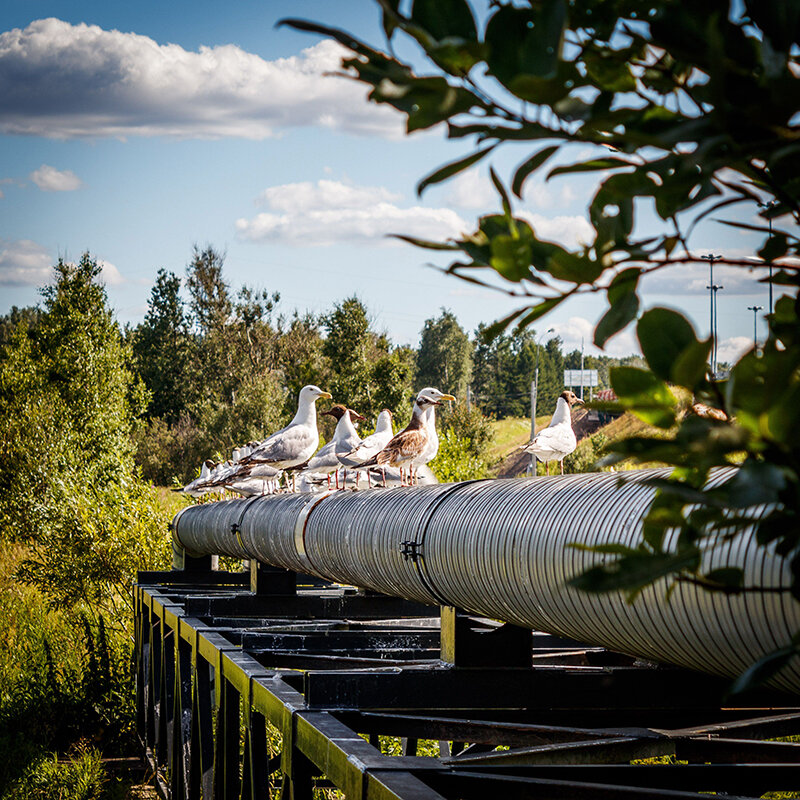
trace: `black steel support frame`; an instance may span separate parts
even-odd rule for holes
[[[698,792],[723,792],[735,797],[757,797],[768,791],[800,791],[800,743],[775,739],[800,736],[800,704],[792,697],[770,693],[752,694],[746,701],[724,702],[724,681],[676,669],[636,663],[625,656],[442,609],[440,638],[436,608],[306,578],[253,563],[249,574],[211,571],[210,559],[186,560],[184,571],[141,573],[135,590],[136,632],[137,725],[161,795],[172,800],[195,798],[306,800],[320,787],[336,787],[350,800],[415,800],[419,798],[698,798]],[[381,754],[379,736],[400,737],[401,755]],[[439,757],[417,755],[420,739],[440,742]],[[268,726],[280,732],[281,750],[269,757]],[[650,757],[673,765],[631,763]]]

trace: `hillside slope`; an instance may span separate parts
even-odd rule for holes
[[[583,471],[594,461],[596,452],[603,443],[634,434],[652,432],[652,428],[628,412],[605,425],[601,425],[595,412],[582,408],[573,411],[573,425],[578,441],[578,447],[570,460],[584,466]],[[492,475],[503,478],[525,475],[530,461],[530,456],[518,449],[530,440],[530,421],[523,417],[492,421],[493,443],[486,456]],[[537,431],[549,424],[550,416],[537,417]],[[570,471],[568,463],[565,471]]]

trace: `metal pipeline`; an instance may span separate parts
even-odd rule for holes
[[[800,605],[786,590],[791,582],[788,566],[770,547],[758,547],[752,529],[743,530],[705,555],[703,569],[738,566],[745,571],[745,584],[772,591],[735,594],[711,593],[690,583],[679,582],[667,603],[665,578],[645,589],[631,605],[621,593],[595,595],[568,588],[565,582],[597,563],[602,556],[566,546],[571,543],[592,545],[615,541],[635,547],[641,538],[642,520],[655,491],[642,481],[666,470],[627,472],[621,486],[619,474],[597,473],[548,478],[479,481],[408,488],[272,496],[188,506],[171,523],[175,542],[191,556],[215,554],[246,558],[421,602],[455,606],[477,614],[642,657],[728,677],[735,676],[766,653],[787,645],[800,627]],[[800,658],[795,658],[769,682],[773,687],[800,694]],[[711,482],[722,483],[732,470],[717,470]],[[754,519],[767,511],[757,508]]]

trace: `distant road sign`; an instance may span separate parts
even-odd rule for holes
[[[577,386],[590,387],[598,387],[598,371],[589,369],[577,370],[564,370],[564,378],[563,382],[565,386],[573,387]]]

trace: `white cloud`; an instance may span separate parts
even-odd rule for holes
[[[0,239],[0,285],[9,286],[20,286],[41,285],[50,280],[52,261],[49,253],[44,247],[30,240],[6,240]]]
[[[738,361],[738,359],[753,347],[753,341],[752,337],[742,336],[736,336],[720,341],[718,345],[717,354],[718,361],[732,364]]]
[[[321,126],[363,135],[399,138],[403,135],[400,115],[387,107],[365,102],[366,89],[350,80],[334,77],[323,77],[323,73],[338,70],[345,49],[331,40],[324,40],[291,57],[267,61],[234,45],[202,47],[195,53],[173,44],[160,45],[149,37],[48,18],[0,34],[0,132],[65,139],[80,137],[171,136],[189,138],[240,137],[259,140],[295,126]]]
[[[468,210],[487,211],[500,205],[499,195],[488,177],[480,172],[476,167],[460,174],[448,182],[449,190],[445,197],[445,202],[449,205]]]
[[[685,296],[689,295],[708,294],[709,278],[709,268],[706,263],[677,265],[661,270],[642,279],[642,290],[650,293]],[[757,282],[768,274],[767,268],[755,266],[751,268],[715,265],[714,270],[714,284],[723,287],[724,295],[747,295],[766,291],[765,286]]]
[[[559,243],[568,247],[574,247],[592,242],[596,233],[589,222],[585,217],[577,215],[573,216],[561,215],[553,217],[549,217],[536,213],[521,211],[516,215],[530,222],[538,238]]]
[[[62,171],[43,163],[40,168],[31,173],[30,177],[37,187],[43,191],[50,192],[73,191],[82,187],[82,182],[73,172],[68,170]]]
[[[395,204],[399,197],[382,187],[359,187],[335,181],[321,180],[314,184],[307,182],[271,187],[260,196],[259,201],[271,209],[250,219],[238,219],[235,227],[242,238],[258,242],[272,241],[295,245],[330,245],[338,242],[384,244],[393,244],[394,240],[385,238],[388,234],[400,233],[422,238],[440,240],[461,235],[469,226],[450,209],[415,206],[403,208]]]
[[[100,259],[99,258],[97,263],[101,266],[101,278],[106,285],[117,286],[126,282],[116,266],[110,262]]]
[[[595,324],[582,317],[572,316],[565,322],[556,322],[549,326],[553,328],[554,334],[560,337],[563,343],[563,352],[569,352],[583,348],[585,353],[590,354],[602,353],[606,355],[620,357],[641,352],[632,328],[628,328],[617,334],[606,343],[605,349],[601,351],[593,345],[593,341]],[[546,319],[538,324],[544,329],[546,323]]]
[[[459,208],[468,210],[487,211],[494,208],[499,208],[501,203],[499,196],[488,175],[481,171],[477,166],[460,174],[448,182],[449,190],[444,199],[447,204]],[[551,185],[539,180],[530,179],[524,186],[523,201],[540,209],[564,208],[575,200],[575,194],[570,185],[564,183],[557,190]]]

